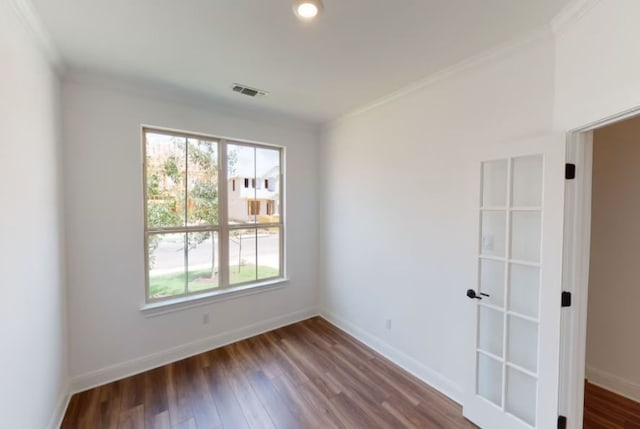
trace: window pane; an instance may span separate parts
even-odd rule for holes
[[[149,277],[149,297],[155,299],[168,297],[185,294],[186,289],[185,266],[185,246],[186,234],[182,233],[176,233],[174,234],[149,234],[148,239]]]
[[[252,147],[246,146],[229,144],[227,147],[228,193],[228,215],[230,224],[255,223],[258,215],[257,213],[259,202],[256,192],[260,183],[256,180],[255,173],[256,166],[255,162],[256,156],[256,149]]]
[[[146,139],[147,226],[150,228],[171,227],[185,226],[185,199],[186,195],[185,180],[185,154],[186,138],[170,136],[155,133],[147,132]]]
[[[503,330],[504,320],[503,313],[494,310],[487,307],[479,306],[479,322],[478,345],[479,349],[491,353],[496,356],[501,357],[503,356]]]
[[[512,259],[531,262],[540,262],[541,237],[541,213],[536,211],[526,212],[513,211],[512,215],[511,240],[511,255]]]
[[[278,223],[280,220],[280,150],[261,148],[256,148],[256,192],[257,198],[261,203],[260,209],[256,216],[259,223]]]
[[[502,404],[502,379],[503,367],[502,363],[481,353],[477,353],[477,393],[500,407]]]
[[[490,256],[505,257],[506,237],[506,212],[502,211],[483,211],[482,214],[481,237],[481,254]]]
[[[506,206],[507,188],[507,181],[508,167],[507,160],[500,160],[496,161],[482,162],[482,207],[499,207]]]
[[[187,203],[187,220],[189,225],[218,225],[218,147],[217,142],[213,141],[201,140],[189,138],[187,154],[188,154],[187,187],[188,196]]]
[[[188,234],[188,292],[191,293],[219,287],[219,242],[217,232],[196,232]]]
[[[257,279],[266,279],[280,276],[280,227],[274,227],[270,228],[259,229],[257,237],[258,242],[257,271]]]
[[[541,155],[516,158],[513,161],[513,187],[512,196],[513,194],[512,206],[518,207],[527,206],[540,206],[542,202],[543,168],[543,160]]]
[[[537,380],[521,372],[508,366],[507,375],[506,411],[521,419],[533,427],[535,427],[536,421],[536,410]]]
[[[540,268],[516,264],[511,264],[509,288],[509,309],[520,314],[536,318],[538,317],[539,292],[540,276]]]
[[[537,370],[538,348],[538,328],[537,324],[520,318],[515,316],[509,316],[508,321],[508,360],[512,363],[535,373]]]
[[[482,259],[480,265],[480,292],[489,295],[489,296],[482,297],[489,303],[503,308],[504,302],[505,263],[501,261]]]
[[[257,280],[256,253],[256,243],[257,229],[238,229],[229,231],[229,270],[230,284],[246,283]]]

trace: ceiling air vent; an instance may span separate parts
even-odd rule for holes
[[[267,91],[249,87],[245,85],[234,83],[231,89],[235,92],[246,95],[252,97],[264,97],[269,95],[269,92]]]

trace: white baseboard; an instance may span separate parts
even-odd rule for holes
[[[220,347],[313,317],[318,315],[317,308],[309,308],[299,311],[269,319],[176,347],[124,362],[113,365],[94,371],[72,377],[70,382],[71,392],[75,393],[108,383],[155,368]]]
[[[365,344],[386,358],[459,404],[461,404],[463,396],[463,391],[460,386],[436,371],[426,366],[417,360],[350,322],[343,319],[325,310],[320,312],[320,316]]]
[[[56,406],[48,424],[46,429],[56,429],[60,428],[63,419],[69,403],[71,396],[69,385],[65,385],[59,394],[58,400]]]
[[[586,377],[589,382],[593,384],[640,403],[640,384],[634,382],[605,371],[600,370],[590,366],[587,366],[586,371]]]

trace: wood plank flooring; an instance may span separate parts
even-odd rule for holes
[[[640,429],[640,403],[631,400],[592,384],[586,381],[585,386],[585,397],[584,420],[583,429]]]
[[[127,429],[132,428],[197,429],[390,428],[414,428],[459,429],[476,427],[462,417],[461,408],[455,403],[402,370],[351,337],[320,318],[314,318],[81,393],[73,395],[61,428],[66,429]]]

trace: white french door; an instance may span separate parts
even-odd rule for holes
[[[473,319],[475,336],[470,354],[473,370],[467,383],[464,407],[465,417],[486,429],[554,428],[557,420],[562,245],[563,152],[565,146],[550,137],[532,141],[502,146],[480,156],[476,163],[480,168],[480,191],[478,208],[479,226],[477,263],[478,267],[477,283],[468,287],[469,309],[476,315]]]

